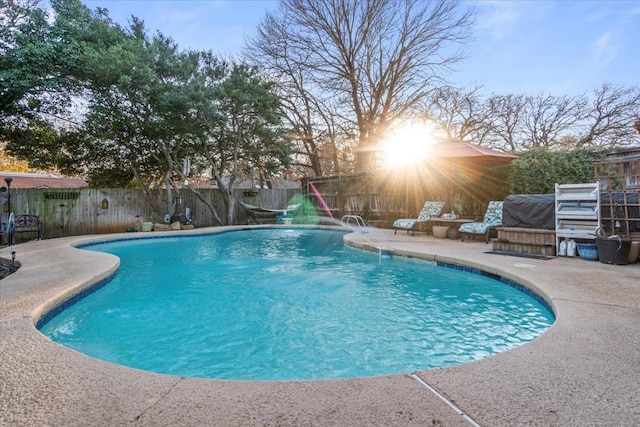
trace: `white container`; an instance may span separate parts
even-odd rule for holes
[[[567,256],[570,257],[575,257],[576,255],[576,243],[572,238],[567,244]]]
[[[292,218],[282,218],[282,224],[287,225],[288,225],[292,223]]]
[[[567,242],[566,240],[562,240],[558,249],[558,256],[567,256]]]

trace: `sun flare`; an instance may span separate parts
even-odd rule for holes
[[[396,168],[414,165],[420,162],[428,156],[432,145],[435,141],[433,136],[434,132],[433,127],[423,123],[409,123],[393,130],[388,137],[383,142],[381,146],[382,154],[385,165],[392,168]]]

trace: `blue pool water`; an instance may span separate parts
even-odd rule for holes
[[[243,380],[300,380],[359,377],[407,372],[469,362],[519,346],[537,337],[553,323],[553,314],[536,298],[490,277],[403,258],[380,259],[378,255],[344,246],[342,232],[313,229],[279,229],[243,230],[203,236],[118,241],[85,248],[119,255],[122,267],[113,280],[41,325],[40,330],[54,341],[97,358],[140,369],[183,376]]]

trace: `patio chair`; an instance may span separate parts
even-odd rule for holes
[[[474,222],[462,224],[459,229],[461,236],[463,242],[466,237],[485,236],[485,243],[489,243],[490,234],[492,230],[502,225],[503,201],[490,201],[483,219],[481,222]]]
[[[398,229],[406,230],[408,234],[410,230],[414,236],[415,235],[415,231],[419,224],[424,224],[429,222],[430,218],[440,216],[442,210],[444,206],[444,202],[430,201],[426,201],[417,219],[409,219],[405,218],[395,220],[393,226],[395,235]]]
[[[18,234],[26,233],[30,233],[32,238],[35,240],[43,240],[43,225],[38,215],[15,215],[15,228],[13,234],[13,239],[12,243],[15,244],[15,239]]]

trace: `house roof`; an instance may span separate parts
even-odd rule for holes
[[[4,178],[12,178],[10,188],[55,188],[59,189],[68,188],[81,188],[88,187],[88,183],[82,179],[61,177],[52,174],[30,173],[6,172],[0,172],[0,186],[5,187],[7,184]]]

